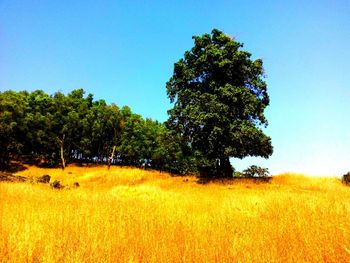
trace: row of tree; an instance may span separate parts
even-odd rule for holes
[[[163,123],[149,119],[144,119],[140,115],[133,113],[129,107],[125,106],[121,108],[114,104],[108,104],[103,100],[94,100],[92,93],[85,96],[84,89],[77,89],[66,95],[60,92],[50,95],[40,90],[31,92],[23,91],[19,92],[7,91],[0,93],[0,164],[7,166],[11,160],[24,160],[50,166],[60,165],[64,168],[67,163],[74,162],[88,163],[92,162],[125,165],[130,166],[145,166],[178,173],[186,173],[196,169],[192,167],[189,158],[184,156],[179,137],[170,133]]]
[[[26,92],[18,92],[9,91],[0,94],[0,161],[8,163],[10,159],[27,157],[56,166],[59,159],[62,165],[72,161],[117,163],[123,165],[144,166],[180,173],[199,171],[202,175],[226,177],[232,176],[233,172],[230,162],[231,157],[242,158],[249,156],[259,156],[267,158],[273,153],[271,138],[264,133],[261,127],[268,124],[264,111],[270,102],[264,77],[263,63],[261,59],[252,60],[250,53],[241,49],[243,45],[215,28],[211,33],[193,37],[195,46],[185,53],[183,58],[174,64],[174,74],[166,84],[167,94],[174,107],[168,111],[169,118],[164,124],[148,119],[144,119],[139,115],[132,113],[129,107],[118,108],[115,104],[108,105],[102,100],[94,101],[91,94],[85,96],[82,89],[75,90],[66,96],[59,92],[51,96],[42,91]]]

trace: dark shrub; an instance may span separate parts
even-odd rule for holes
[[[349,185],[350,183],[350,172],[349,172],[345,174],[344,174],[342,178],[342,182],[345,184]]]
[[[268,177],[269,175],[269,173],[268,168],[264,168],[254,165],[252,165],[243,171],[243,176],[246,177]]]

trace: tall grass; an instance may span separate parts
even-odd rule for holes
[[[80,184],[80,188],[60,191],[51,189],[47,186],[27,183],[0,183],[0,262],[350,262],[350,189],[334,178],[312,178],[288,174],[275,177],[270,184],[257,184],[246,180],[229,184],[218,183],[198,184],[194,178],[171,177],[167,174],[127,168],[113,168],[109,171],[104,167],[90,168],[69,167],[65,171],[54,169],[46,170],[32,167],[19,174],[29,177],[33,177],[48,173],[68,186],[77,180]]]

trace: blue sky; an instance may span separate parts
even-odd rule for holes
[[[271,159],[251,158],[231,161],[237,169],[243,169],[252,163],[268,167],[273,174],[288,171],[301,172],[313,175],[341,175],[350,170],[350,1],[346,0],[290,1],[130,1],[33,1],[0,0],[0,90],[30,90],[41,89],[51,94],[58,90],[67,93],[76,88],[83,88],[89,93],[93,93],[96,99],[104,99],[109,103],[113,102],[120,106],[129,105],[135,113],[161,121],[167,120],[166,110],[171,107],[165,91],[165,83],[171,76],[174,62],[181,58],[184,52],[193,46],[192,36],[210,32],[215,27],[244,43],[244,49],[252,53],[253,58],[263,58],[271,102],[266,114],[270,124],[266,131],[272,138],[275,151]]]

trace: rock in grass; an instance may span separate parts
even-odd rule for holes
[[[73,187],[77,188],[81,186],[80,185],[78,182],[74,182]]]
[[[58,189],[63,189],[64,187],[65,186],[61,185],[60,181],[56,180],[50,184],[51,188]]]
[[[50,182],[51,177],[48,175],[44,175],[42,176],[37,178],[37,182],[41,183],[45,183],[46,184]]]

